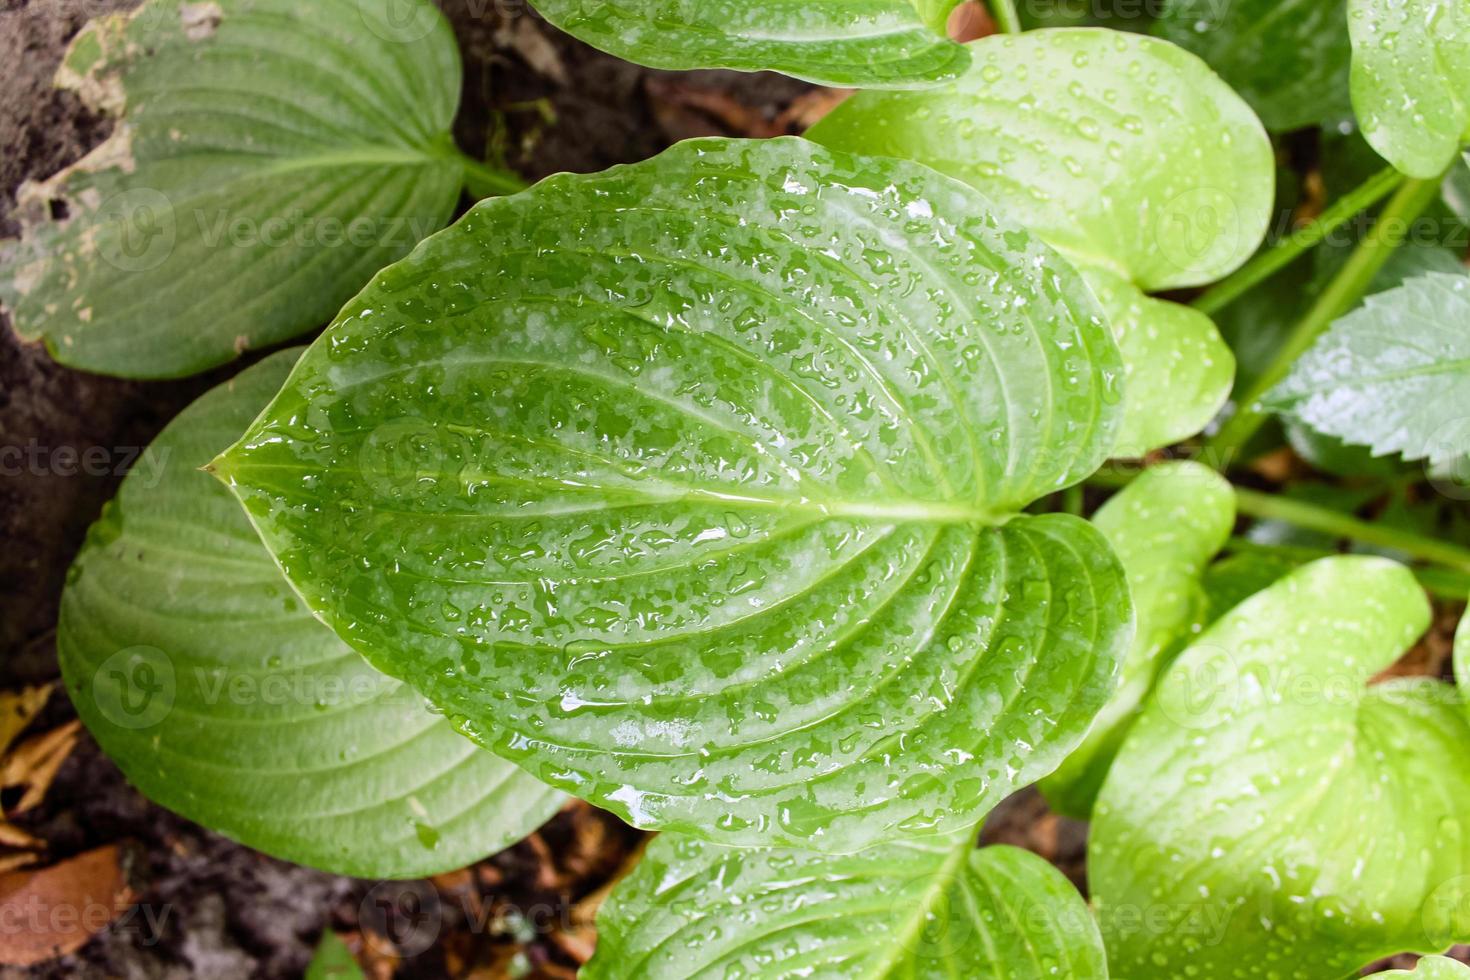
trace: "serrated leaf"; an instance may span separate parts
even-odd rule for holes
[[[1345,0],[1169,0],[1152,32],[1200,56],[1253,107],[1271,131],[1287,131],[1343,119],[1352,115],[1347,94],[1351,51],[1347,28]]]
[[[421,237],[443,227],[458,199],[462,170],[448,132],[458,101],[460,71],[456,42],[441,15],[425,0],[213,0],[201,4],[151,0],[135,12],[94,20],[75,41],[57,79],[94,107],[119,116],[112,136],[79,163],[19,192],[24,237],[4,249],[0,294],[22,339],[43,340],[58,362],[84,370],[140,378],[178,377],[227,362],[245,350],[279,343],[328,321],[376,270],[405,254]]]
[[[1424,179],[1436,178],[1449,166],[1470,134],[1470,4],[1463,0],[1439,0],[1427,4],[1412,0],[1348,0],[1348,21],[1352,47],[1351,98],[1365,138],[1383,158],[1408,176]]]
[[[1463,763],[1470,746],[1470,722],[1452,686],[1425,678],[1367,682],[1394,662],[1428,625],[1431,610],[1409,569],[1384,559],[1344,555],[1312,562],[1242,603],[1215,623],[1167,670],[1113,765],[1094,810],[1088,862],[1089,879],[1114,973],[1139,980],[1177,977],[1187,964],[1203,976],[1278,977],[1284,980],[1337,980],[1375,959],[1408,949],[1439,950],[1470,935],[1463,899],[1470,876],[1470,838],[1462,825],[1470,800],[1470,775]]]
[[[369,877],[413,877],[462,866],[518,840],[554,814],[562,796],[510,764],[465,740],[408,688],[377,673],[312,615],[292,592],[227,489],[198,469],[240,432],[279,387],[300,351],[278,353],[200,398],[169,425],[132,470],[75,561],[63,594],[57,642],[62,674],[79,714],[99,743],[143,794],[178,813],[271,855],[340,873]]]
[[[1028,502],[1091,474],[1116,438],[1118,353],[1076,271],[1024,231],[1005,224],[973,190],[909,162],[856,158],[790,139],[688,141],[649,161],[593,175],[552,177],[526,193],[486,203],[378,277],[304,358],[281,395],[219,464],[294,582],[324,619],[383,670],[417,685],[473,737],[544,778],[639,824],[730,842],[851,850],[888,837],[930,835],[971,824],[1002,796],[1055,768],[1108,696],[1132,626],[1123,575],[1099,533],[1075,517],[1017,515]]]
[[[1295,364],[1288,376],[1263,399],[1267,407],[1353,445],[1368,445],[1376,456],[1399,452],[1408,460],[1428,458],[1434,463],[1446,463],[1470,451],[1470,283],[1470,277],[1430,273],[1408,280],[1403,286],[1369,297],[1360,308],[1337,320]]]
[[[1412,970],[1391,970],[1372,974],[1369,980],[1380,978],[1413,978],[1413,980],[1465,980],[1470,977],[1470,966],[1444,956],[1428,956],[1421,959]]]
[[[965,49],[944,36],[944,21],[960,0],[785,0],[756,4],[727,0],[534,0],[533,5],[549,22],[594,47],[640,65],[666,69],[724,68],[745,71],[776,71],[817,84],[842,87],[891,88],[924,87],[955,78],[969,62]]]
[[[1251,110],[1196,57],[1162,40],[1098,29],[1076,29],[986,38],[971,45],[975,64],[954,85],[919,93],[858,93],[811,129],[810,138],[836,148],[916,160],[975,186],[1082,268],[1102,297],[1123,346],[1129,376],[1127,416],[1118,445],[1119,454],[1137,454],[1197,433],[1228,398],[1234,360],[1208,317],[1144,296],[1142,292],[1207,283],[1245,262],[1264,235],[1273,203],[1274,167],[1270,142]]]
[[[1098,715],[1085,741],[1040,786],[1049,803],[1060,813],[1086,819],[1119,746],[1137,717],[1139,706],[1177,643],[1202,624],[1207,606],[1201,580],[1205,567],[1226,542],[1235,521],[1235,498],[1230,484],[1208,467],[1190,461],[1158,465],[1145,471],[1099,509],[1092,520],[1122,562],[1134,603],[1137,623],[1133,645],[1124,661],[1120,689]]]
[[[943,838],[884,845],[847,856],[823,855],[808,851],[728,848],[666,834],[655,840],[634,872],[620,883],[598,915],[598,952],[581,972],[585,979],[760,977],[876,978],[1005,977],[1014,980],[1072,977],[1106,980],[1107,968],[1097,927],[1077,890],[1051,864],[1029,852],[1002,845],[975,850],[972,832],[953,840]]]

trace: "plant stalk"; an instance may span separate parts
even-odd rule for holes
[[[513,194],[525,189],[530,185],[518,175],[506,169],[499,168],[477,161],[462,153],[457,153],[456,160],[461,165],[464,175],[463,180],[466,190],[476,199]]]
[[[1022,27],[1014,0],[991,0],[990,5],[993,18],[1001,32],[1009,34],[1022,33]]]
[[[1280,496],[1236,487],[1238,512],[1260,519],[1282,520],[1295,526],[1398,551],[1415,558],[1470,573],[1470,550],[1452,543],[1406,531],[1369,522],[1322,507]]]
[[[1437,196],[1441,181],[1437,178],[1428,180],[1406,179],[1398,188],[1373,227],[1282,344],[1272,362],[1249,389],[1237,399],[1237,410],[1205,445],[1205,458],[1221,471],[1228,467],[1268,417],[1259,405],[1261,399],[1285,377],[1298,357],[1336,320],[1360,300],[1395,248],[1405,240],[1409,226]]]
[[[1448,601],[1464,601],[1470,597],[1470,574],[1437,567],[1416,566],[1409,568],[1425,590],[1437,598]],[[1332,549],[1258,542],[1236,536],[1230,538],[1223,550],[1236,554],[1244,553],[1278,555],[1293,561],[1306,562],[1340,554]]]
[[[1303,227],[1293,231],[1225,279],[1213,286],[1193,301],[1192,307],[1208,315],[1214,314],[1324,240],[1329,235],[1365,209],[1372,206],[1403,184],[1406,179],[1404,175],[1390,167],[1381,171],[1341,198],[1315,219]]]

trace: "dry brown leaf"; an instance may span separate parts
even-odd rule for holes
[[[72,753],[80,736],[80,720],[74,720],[51,731],[28,739],[10,753],[6,760],[0,781],[5,787],[24,786],[25,791],[11,813],[25,812],[41,802],[61,765]]]
[[[0,900],[8,917],[7,928],[0,931],[0,964],[25,967],[73,952],[126,911],[134,900],[120,865],[118,846],[108,845],[42,869],[11,872],[0,876]]]
[[[997,33],[997,26],[985,5],[977,0],[966,0],[952,11],[947,23],[947,34],[954,41],[965,43],[989,36]]]
[[[54,687],[54,683],[32,687],[27,687],[17,691],[0,691],[0,753],[3,753],[46,704]]]
[[[520,17],[514,19],[496,33],[495,40],[497,44],[515,51],[536,73],[550,79],[560,86],[569,85],[568,72],[556,48],[531,18]]]
[[[799,134],[814,125],[854,93],[854,89],[818,88],[797,97],[776,117],[775,126],[779,133]]]

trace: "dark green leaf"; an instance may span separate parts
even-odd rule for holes
[[[1269,130],[1286,131],[1345,118],[1352,114],[1347,92],[1351,49],[1347,29],[1345,0],[1170,0],[1153,32],[1199,55],[1251,104]]]
[[[914,164],[836,154],[801,140],[691,140],[643,163],[585,176],[558,175],[517,196],[487,202],[377,278],[306,355],[278,399],[218,463],[297,587],[324,619],[383,670],[417,685],[467,733],[546,779],[642,825],[735,842],[853,849],[884,838],[933,835],[973,822],[1004,795],[1056,768],[1110,693],[1132,626],[1123,574],[1101,535],[1076,517],[1015,515],[1030,502],[1091,474],[1117,438],[1119,356],[1089,292],[1068,264],[965,186]]]
[[[412,877],[462,866],[517,840],[552,816],[561,796],[513,766],[461,737],[406,686],[379,675],[310,614],[283,578],[228,491],[200,469],[249,422],[283,382],[298,352],[277,354],[199,399],[168,426],[133,469],[75,562],[64,594],[57,640],[62,672],[78,712],[100,744],[145,795],[193,820],[273,855],[341,873],[377,877]]]
[[[780,0],[762,3],[722,0],[533,0],[533,5],[552,23],[588,44],[635,63],[665,69],[726,68],[748,71],[772,70],[820,84],[874,88],[924,87],[954,78],[969,62],[964,48],[944,37],[944,22],[959,0]]]
[[[120,117],[110,138],[81,162],[19,192],[24,238],[4,248],[0,293],[23,339],[44,340],[55,359],[74,368],[129,377],[158,378],[192,374],[322,325],[378,270],[444,224],[458,198],[462,170],[448,133],[458,100],[460,73],[456,43],[441,15],[425,0],[241,0],[191,3],[151,0],[136,12],[93,21],[74,42],[57,79],[94,107]]]
[[[340,937],[329,928],[324,933],[311,962],[308,966],[304,980],[365,980],[365,975]]]
[[[598,951],[581,973],[584,980],[635,978],[891,978],[1002,977],[1013,980],[1065,977],[1107,980],[1107,966],[1096,924],[1076,889],[1050,864],[1030,852],[1002,845],[975,850],[971,832],[957,837],[883,845],[848,856],[823,855],[807,851],[727,848],[666,834],[655,840],[634,872],[618,886],[598,916]]]

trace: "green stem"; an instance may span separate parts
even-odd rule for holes
[[[1465,601],[1470,595],[1470,574],[1436,567],[1411,567],[1412,572],[1426,591],[1438,598],[1450,601]],[[1237,554],[1242,553],[1278,555],[1290,560],[1303,563],[1339,554],[1331,549],[1259,542],[1238,536],[1230,538],[1225,547],[1226,551]]]
[[[1405,181],[1405,176],[1392,168],[1386,168],[1340,199],[1306,226],[1292,231],[1289,235],[1258,255],[1232,275],[1212,287],[1192,302],[1192,307],[1208,315],[1214,314],[1321,242],[1329,235],[1362,211],[1376,204]]]
[[[1004,33],[1013,34],[1022,32],[1022,27],[1014,0],[991,0],[990,5],[993,17],[1000,30]]]
[[[527,188],[529,184],[518,175],[506,169],[499,168],[477,161],[462,153],[457,153],[456,158],[463,168],[465,189],[474,197],[479,199],[516,193]]]
[[[1282,520],[1295,526],[1394,550],[1418,559],[1442,565],[1463,572],[1470,572],[1470,550],[1452,543],[1402,530],[1369,522],[1322,507],[1285,497],[1236,487],[1238,512],[1260,519]]]
[[[1205,458],[1219,470],[1227,469],[1267,418],[1259,401],[1286,376],[1293,364],[1333,322],[1359,301],[1392,253],[1404,240],[1411,225],[1437,196],[1441,182],[1439,178],[1428,180],[1406,179],[1386,205],[1375,224],[1279,348],[1273,361],[1236,401],[1237,411],[1205,445]]]

